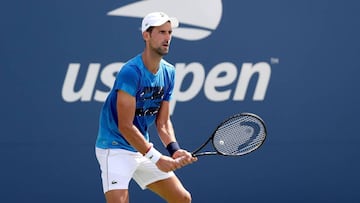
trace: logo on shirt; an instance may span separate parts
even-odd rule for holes
[[[147,13],[158,11],[163,11],[169,15],[177,18],[181,25],[173,31],[173,37],[191,41],[204,39],[217,29],[222,17],[222,0],[174,0],[170,1],[158,0],[143,0],[132,3],[113,10],[107,13],[107,15],[112,16],[134,17],[142,19]]]
[[[156,115],[158,112],[160,108],[161,103],[164,97],[164,88],[162,87],[144,87],[141,92],[140,91],[139,97],[137,100],[137,106],[142,107],[144,108],[137,108],[135,112],[136,116],[147,116]]]

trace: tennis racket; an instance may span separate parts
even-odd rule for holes
[[[263,120],[258,116],[254,114],[250,113],[241,113],[233,116],[223,121],[216,129],[206,142],[191,154],[195,157],[207,155],[239,156],[247,154],[257,149],[262,145],[265,140],[267,134],[265,125]],[[210,151],[200,152],[210,141],[215,151]]]

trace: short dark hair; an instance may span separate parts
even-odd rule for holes
[[[151,26],[145,31],[151,33],[154,28],[154,26]]]

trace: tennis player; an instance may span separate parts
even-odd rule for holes
[[[164,60],[163,56],[168,53],[172,34],[172,29],[178,26],[179,22],[176,18],[171,18],[163,12],[154,12],[145,16],[142,22],[142,35],[145,42],[144,51],[127,62],[117,75],[114,85],[107,98],[100,113],[99,130],[96,145],[96,156],[100,165],[103,189],[107,203],[122,203],[129,202],[128,188],[130,180],[134,179],[142,189],[148,188],[168,202],[179,202],[184,203],[191,202],[191,195],[184,187],[173,171],[196,161],[188,151],[180,148],[175,136],[169,113],[169,101],[172,96],[174,84],[175,72],[174,66]],[[148,128],[155,122],[160,139],[169,152],[170,156],[162,155],[149,141]]]

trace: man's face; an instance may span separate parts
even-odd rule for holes
[[[171,24],[172,23],[168,22],[164,24],[163,25],[154,27],[150,34],[149,35],[148,41],[149,43],[149,48],[157,53],[162,56],[167,54],[169,52],[169,48],[172,35],[172,29]]]

